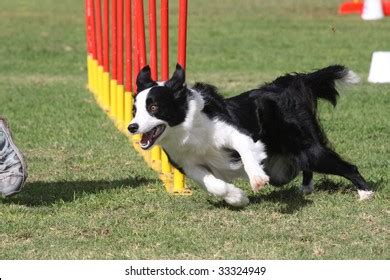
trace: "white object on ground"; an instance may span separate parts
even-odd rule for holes
[[[383,18],[384,16],[382,2],[381,0],[365,0],[364,2],[362,15],[361,16],[363,20],[378,20]]]
[[[390,52],[379,51],[373,53],[371,63],[370,70],[368,78],[368,81],[372,83],[390,83]]]

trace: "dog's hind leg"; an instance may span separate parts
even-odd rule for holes
[[[212,173],[205,168],[200,166],[195,166],[197,167],[185,168],[184,167],[184,171],[187,176],[200,184],[211,194],[218,197],[222,198],[229,204],[235,207],[243,207],[245,206],[250,202],[245,193],[245,192],[235,186],[215,177]]]
[[[309,171],[304,171],[302,172],[303,178],[301,189],[301,191],[306,194],[312,193],[314,191],[313,180],[313,172]]]
[[[331,150],[327,148],[323,148],[316,154],[311,162],[311,169],[316,172],[322,173],[342,176],[350,181],[357,187],[360,200],[369,199],[373,194],[364,178],[360,174],[356,166],[349,163],[340,158],[338,154]]]

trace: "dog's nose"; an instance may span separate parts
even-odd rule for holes
[[[135,133],[136,133],[139,127],[140,126],[136,123],[133,123],[129,125],[128,128],[129,132],[134,134]]]

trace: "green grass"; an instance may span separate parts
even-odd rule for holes
[[[359,202],[353,186],[347,181],[337,177],[316,175],[315,180],[315,193],[303,197],[299,192],[300,178],[282,188],[268,188],[255,196],[245,181],[238,182],[250,195],[252,203],[245,209],[233,210],[189,182],[194,191],[192,196],[171,196],[165,193],[161,183],[133,150],[126,137],[117,131],[86,89],[86,63],[83,6],[82,1],[72,0],[60,1],[2,0],[0,7],[0,113],[9,119],[17,143],[27,156],[30,176],[23,192],[13,197],[0,200],[0,259],[225,259],[390,259],[390,189],[389,184],[390,142],[390,85],[370,85],[366,82],[372,50],[388,50],[389,18],[376,22],[362,22],[358,16],[339,17],[336,12],[340,0],[312,1],[199,0],[190,2],[188,45],[188,80],[190,84],[197,80],[214,83],[227,95],[239,93],[289,71],[307,71],[334,63],[345,64],[362,76],[364,83],[346,90],[335,110],[329,104],[320,104],[320,118],[336,150],[347,159],[355,163],[376,192],[375,199]],[[172,16],[172,40],[176,41],[175,20]],[[175,49],[171,50],[171,65],[175,64]],[[172,11],[178,9],[172,1]]]

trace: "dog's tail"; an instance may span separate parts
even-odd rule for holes
[[[324,99],[332,103],[335,107],[339,93],[336,88],[336,82],[344,84],[357,84],[360,80],[359,76],[355,73],[347,68],[341,65],[332,65],[327,67],[308,74],[303,74],[304,84],[310,88],[312,93],[315,97]]]

